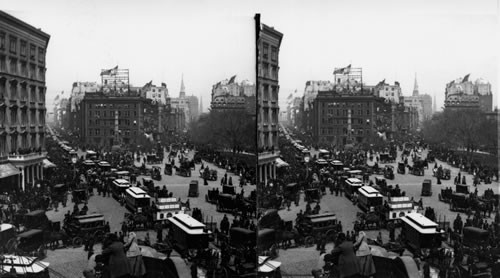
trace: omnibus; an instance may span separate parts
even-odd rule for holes
[[[130,210],[135,213],[136,212],[141,213],[145,207],[149,207],[150,205],[151,197],[142,189],[138,187],[129,187],[129,188],[125,190],[125,201],[126,207]]]
[[[363,171],[361,170],[349,170],[345,173],[351,178],[356,178],[362,180],[363,178]]]
[[[386,214],[386,219],[389,220],[398,220],[408,214],[412,213],[416,213],[418,212],[418,208],[411,199],[412,198],[407,196],[403,196],[401,197],[390,197],[389,200],[388,205],[389,209]]]
[[[374,208],[378,206],[382,206],[383,204],[383,197],[379,192],[379,191],[374,188],[370,186],[364,186],[358,189],[359,194],[358,199],[358,206],[364,211],[374,211]]]
[[[347,178],[344,183],[344,189],[345,195],[347,198],[352,200],[354,193],[357,193],[359,188],[361,188],[363,185],[362,181],[360,179],[356,178]]]
[[[130,175],[129,171],[119,171],[115,172],[115,174],[117,179],[122,179],[126,180],[130,182]]]
[[[171,228],[168,235],[172,243],[174,241],[174,246],[180,254],[187,254],[191,250],[195,249],[195,250],[208,248],[210,231],[206,229],[206,226],[187,214],[175,214],[167,220],[171,223]]]
[[[331,158],[331,152],[327,150],[323,149],[319,149],[319,151],[318,158],[321,159],[330,160]]]
[[[401,218],[403,224],[401,232],[406,242],[406,244],[414,250],[425,249],[440,248],[442,240],[443,230],[438,229],[438,224],[425,217],[424,215],[417,213],[411,213]]]
[[[126,189],[130,187],[130,183],[128,180],[122,179],[117,179],[113,180],[111,189],[112,195],[115,199],[119,200],[123,199]]]
[[[164,222],[169,218],[176,214],[180,213],[184,213],[184,209],[181,205],[181,203],[180,199],[174,197],[170,197],[168,198],[158,198],[156,203],[155,204],[156,210],[156,214],[154,217],[154,221],[159,221]]]

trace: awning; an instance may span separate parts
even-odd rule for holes
[[[290,165],[284,161],[280,158],[276,158],[275,162],[278,164],[276,166],[279,168],[283,167],[287,167]]]
[[[269,260],[269,257],[265,256],[259,256],[259,270],[257,270],[261,273],[268,273],[274,271],[281,266],[281,262]]]
[[[6,164],[0,164],[0,179],[3,178],[11,176],[20,174],[21,172],[13,165],[9,163],[4,163]]]
[[[43,167],[46,168],[52,168],[56,167],[56,165],[47,159],[43,159]]]

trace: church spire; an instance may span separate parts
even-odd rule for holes
[[[418,96],[419,94],[418,84],[417,81],[417,76],[415,72],[415,80],[413,92],[413,96]]]
[[[186,97],[185,92],[185,88],[183,79],[183,75],[182,73],[181,81],[181,85],[179,97],[181,98],[185,98]]]

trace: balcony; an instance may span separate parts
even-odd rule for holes
[[[47,152],[42,150],[43,151],[37,152],[33,152],[25,154],[9,154],[8,157],[9,162],[15,163],[17,162],[21,163],[24,162],[28,162],[36,160],[41,160],[45,158],[47,154]]]
[[[266,150],[260,150],[258,154],[258,163],[259,165],[264,164],[271,163],[275,161],[276,159],[280,157],[280,153],[279,150],[272,151]]]

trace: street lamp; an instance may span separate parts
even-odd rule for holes
[[[309,156],[305,156],[304,159],[304,161],[306,165],[306,179],[308,176],[308,163],[310,162],[310,158]]]

